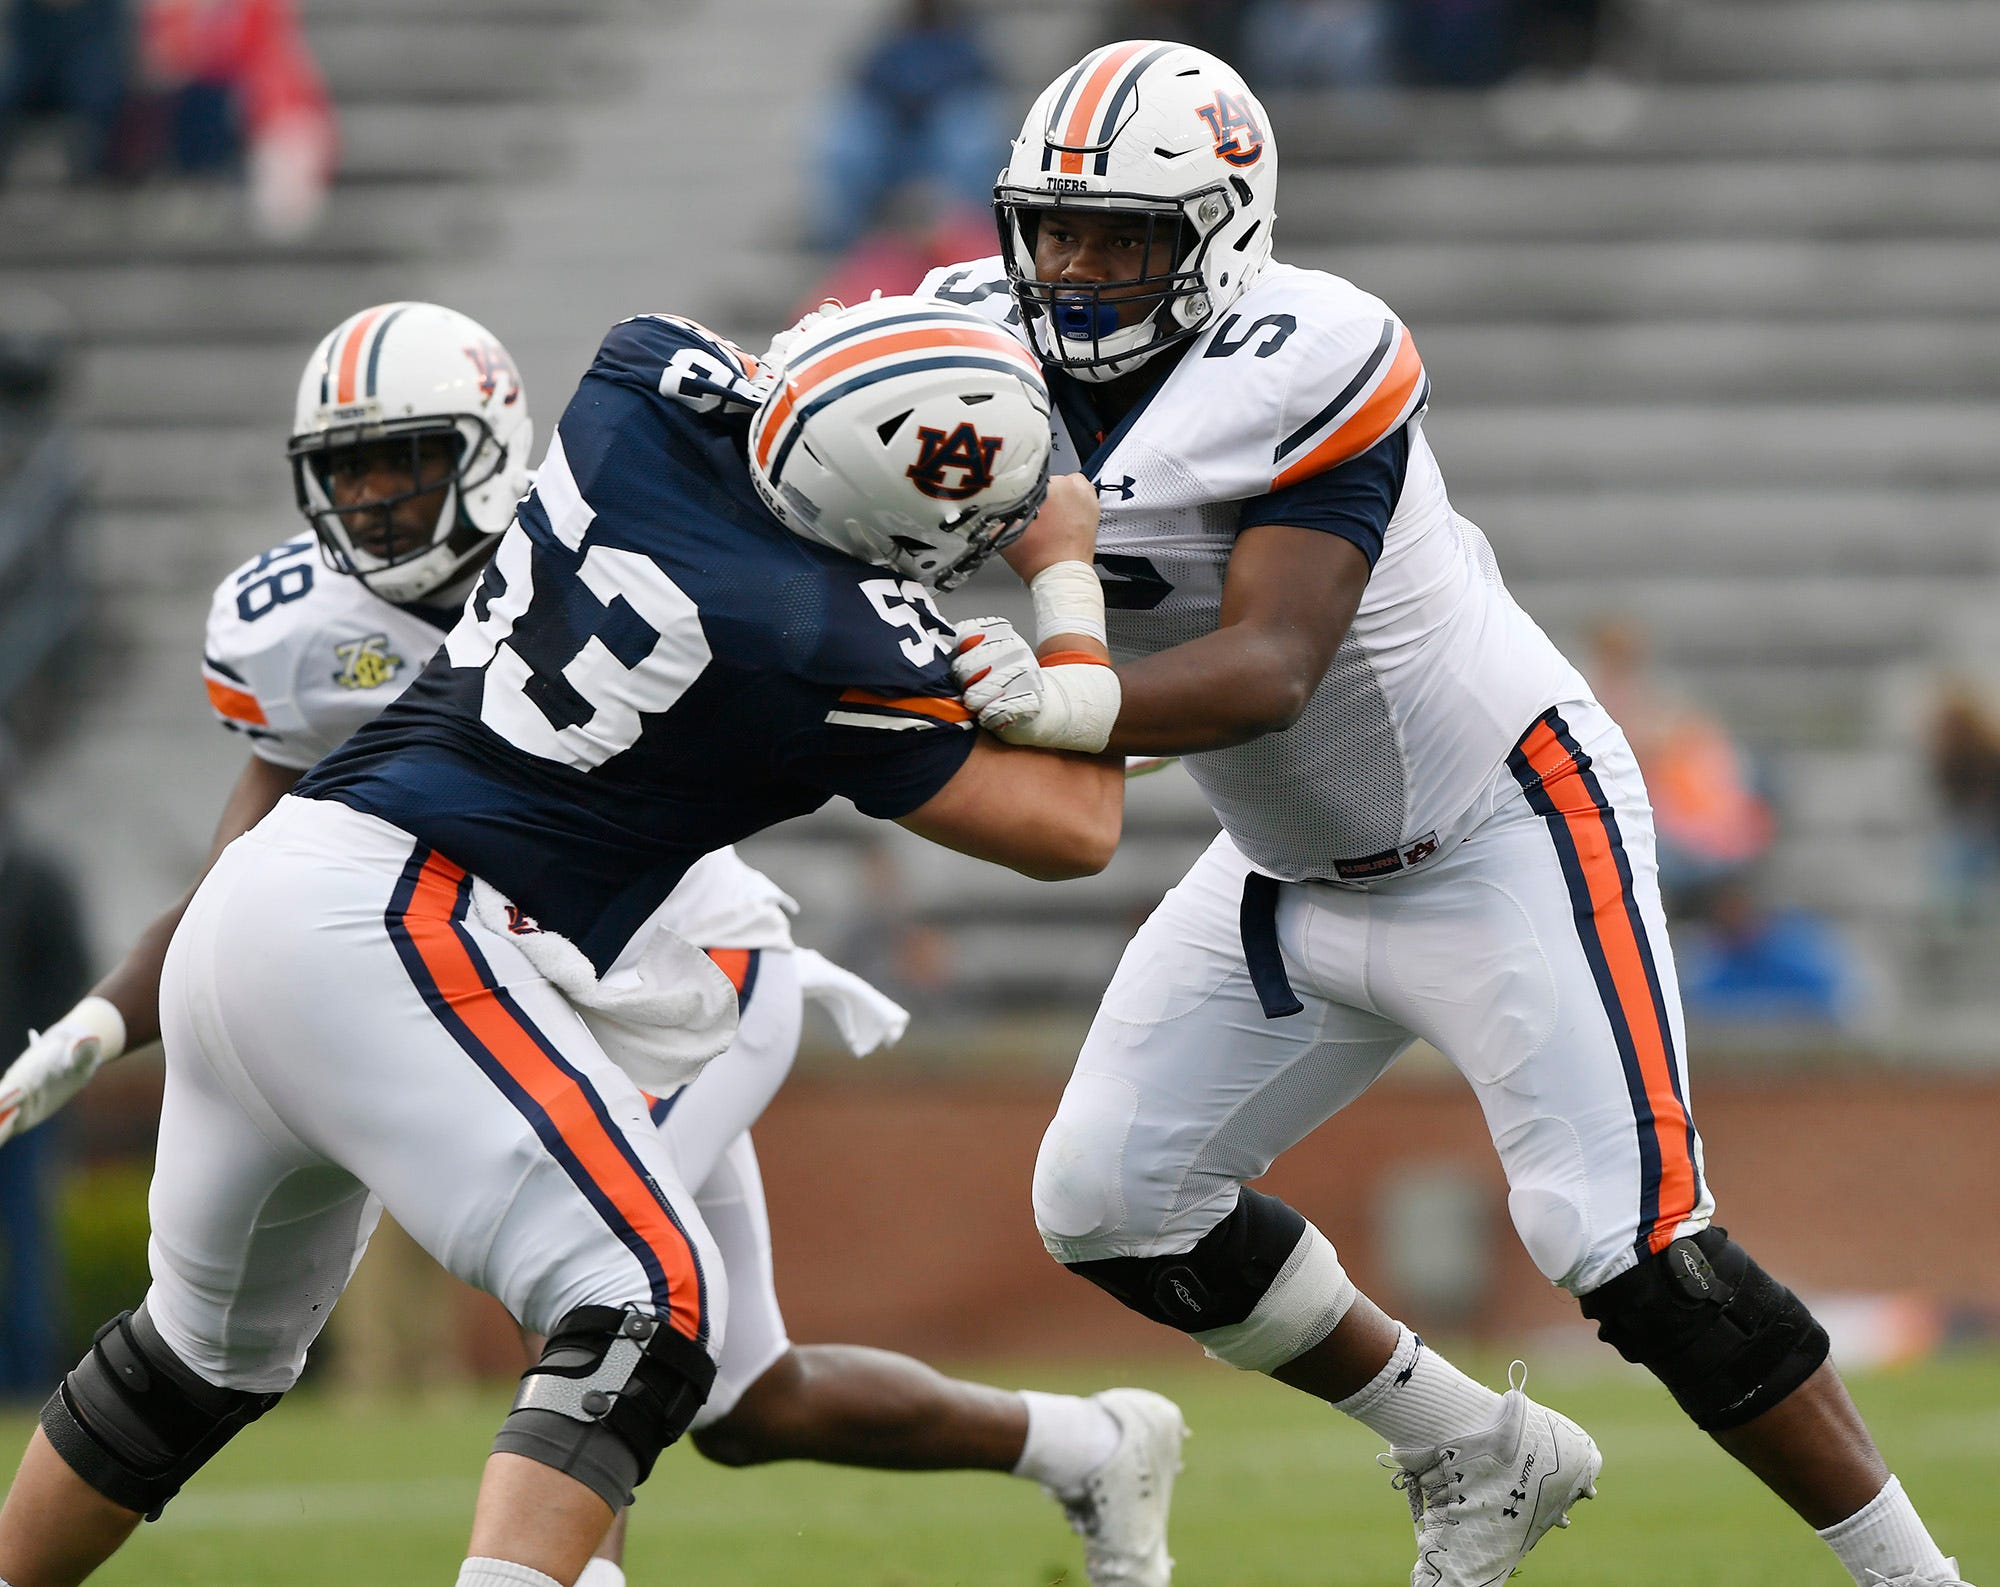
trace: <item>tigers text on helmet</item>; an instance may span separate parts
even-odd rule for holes
[[[450,308],[423,302],[393,302],[364,309],[344,321],[320,342],[301,375],[289,448],[298,505],[313,527],[327,562],[390,602],[412,603],[444,588],[477,563],[512,520],[516,502],[527,493],[533,427],[519,373],[503,345],[479,323]],[[363,464],[407,486],[357,502],[337,500],[336,478]],[[434,516],[423,509],[420,523],[398,521],[398,509],[436,493],[440,499]]]
[[[1263,108],[1234,69],[1205,51],[1166,41],[1138,39],[1097,48],[1050,84],[1032,106],[994,193],[1005,267],[1030,340],[1044,359],[1085,380],[1104,381],[1129,372],[1160,350],[1193,336],[1238,298],[1269,259],[1275,202],[1276,149]],[[1043,218],[1066,209],[1119,212],[1146,219],[1146,253],[1164,244],[1171,262],[1164,270],[1147,265],[1134,281],[1066,282],[1038,278],[1034,247]]]
[[[750,473],[763,502],[793,532],[938,589],[952,589],[1022,532],[1044,500],[1051,443],[1050,399],[1036,359],[1009,331],[980,315],[930,299],[884,297],[816,319],[788,349],[777,382],[753,414],[748,436]]]

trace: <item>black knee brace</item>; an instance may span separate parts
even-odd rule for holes
[[[1299,1244],[1308,1226],[1302,1216],[1282,1201],[1243,1188],[1236,1207],[1186,1253],[1150,1258],[1118,1257],[1068,1263],[1070,1270],[1089,1280],[1137,1313],[1185,1332],[1199,1332],[1243,1322],[1257,1306]]]
[[[1598,1323],[1598,1337],[1656,1375],[1699,1428],[1712,1432],[1739,1427],[1782,1401],[1828,1358],[1829,1336],[1792,1292],[1765,1272],[1719,1228],[1675,1240],[1662,1251],[1580,1299],[1583,1315]]]
[[[154,1520],[189,1478],[239,1431],[279,1401],[280,1393],[254,1394],[211,1386],[177,1358],[158,1333],[143,1308],[120,1314],[98,1331],[90,1350],[41,1410],[41,1426],[52,1447],[82,1480],[111,1501]]]
[[[494,1442],[493,1451],[525,1456],[573,1477],[598,1493],[615,1510],[627,1507],[660,1453],[684,1433],[710,1392],[717,1366],[703,1347],[668,1327],[663,1319],[633,1307],[582,1306],[568,1314],[550,1336],[539,1361],[523,1375],[514,1406]]]

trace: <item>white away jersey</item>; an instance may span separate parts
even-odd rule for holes
[[[1321,685],[1291,729],[1185,760],[1227,831],[1256,866],[1282,878],[1364,882],[1421,863],[1452,838],[1485,781],[1537,715],[1551,705],[1590,697],[1583,679],[1507,593],[1483,533],[1453,511],[1419,424],[1430,390],[1410,333],[1381,301],[1336,276],[1273,263],[1217,323],[1192,341],[1162,383],[1107,435],[1079,434],[1073,416],[1058,420],[1052,472],[1083,470],[1097,482],[1102,510],[1096,561],[1106,589],[1110,650],[1121,663],[1214,631],[1228,559],[1248,504],[1359,456],[1406,424],[1411,438],[1404,483],[1358,612]],[[920,290],[1012,324],[1016,319],[999,258],[933,271]]]
[[[221,582],[212,599],[205,640],[203,674],[210,703],[222,725],[249,738],[253,753],[272,764],[304,772],[399,695],[438,647],[458,611],[401,607],[372,594],[360,580],[326,567],[309,532],[253,557]],[[790,948],[789,916],[798,906],[769,879],[724,847],[693,865],[653,919],[703,947]]]

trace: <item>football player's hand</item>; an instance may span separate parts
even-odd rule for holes
[[[995,733],[1038,714],[1043,698],[1043,676],[1033,648],[1004,617],[984,617],[954,624],[959,641],[950,666],[968,710],[974,714],[981,726]]]
[[[1072,560],[1088,565],[1093,562],[1100,503],[1095,485],[1081,472],[1052,477],[1042,508],[1017,541],[999,554],[1025,583],[1031,583],[1038,574],[1055,563]]]
[[[89,999],[45,1032],[31,1033],[28,1046],[0,1077],[0,1144],[42,1122],[68,1102],[122,1047],[122,1020],[104,999]],[[120,1028],[115,1033],[87,1009],[90,1004],[102,1005]]]
[[[846,307],[836,299],[827,298],[784,330],[776,334],[758,360],[760,374],[781,375],[792,348],[819,323]]]

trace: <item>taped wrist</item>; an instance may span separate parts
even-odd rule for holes
[[[1107,634],[1103,588],[1093,566],[1075,559],[1054,563],[1040,572],[1029,584],[1036,620],[1037,648],[1058,634],[1076,634],[1105,644]]]
[[[125,1050],[127,1035],[124,1017],[113,1003],[100,996],[86,996],[57,1023],[97,1038],[100,1044],[99,1062],[108,1062],[121,1056]]]
[[[1094,753],[1104,750],[1123,700],[1118,673],[1108,664],[1077,652],[1063,652],[1064,661],[1045,658],[1041,669],[1042,695],[1034,714],[1001,730],[999,735],[1010,743]]]

